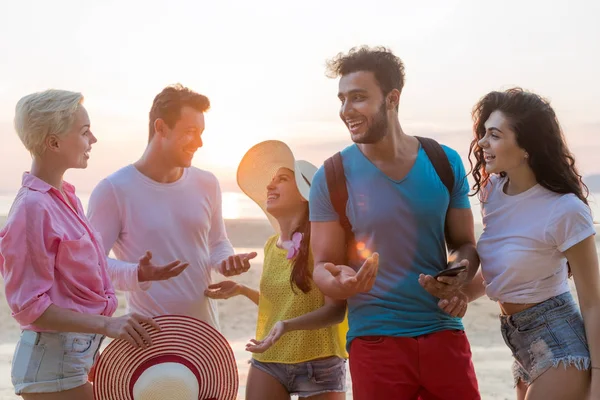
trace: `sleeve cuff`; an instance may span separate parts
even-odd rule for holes
[[[595,230],[593,226],[591,226],[587,229],[585,229],[570,238],[563,243],[558,247],[559,252],[565,252],[565,251],[589,237],[595,235]]]
[[[140,290],[144,291],[149,289],[151,285],[151,282],[138,282],[138,264],[115,259],[108,257],[108,264],[110,277],[115,288],[121,291],[138,291]]]
[[[221,245],[211,251],[210,263],[211,269],[217,272],[220,272],[220,268],[221,262],[230,256],[235,254],[232,246],[228,244],[224,244],[226,245]]]
[[[134,263],[129,263],[128,274],[130,275],[127,280],[129,284],[127,286],[129,291],[146,291],[151,287],[152,283],[151,281],[139,282],[138,277],[138,265]]]
[[[39,297],[23,309],[17,313],[13,313],[13,316],[18,323],[22,326],[26,326],[31,325],[45,312],[52,303],[50,297],[45,293]]]
[[[137,264],[132,263],[129,272],[131,275],[129,279],[130,285],[127,286],[132,289],[129,290],[132,291],[144,291],[149,290],[151,285],[152,287],[152,283],[151,281],[141,282],[138,280],[137,273]]]
[[[337,214],[333,215],[324,215],[320,214],[318,215],[312,214],[309,218],[311,222],[332,222],[339,221],[340,218]]]

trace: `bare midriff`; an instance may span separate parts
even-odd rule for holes
[[[530,308],[540,303],[529,303],[525,304],[511,303],[506,303],[498,302],[499,306],[500,306],[501,312],[504,315],[512,315]]]

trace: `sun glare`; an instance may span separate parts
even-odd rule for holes
[[[222,213],[224,219],[237,219],[241,217],[240,208],[236,194],[233,193],[226,192],[222,194]]]

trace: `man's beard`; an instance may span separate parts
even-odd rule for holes
[[[387,119],[386,112],[385,102],[383,102],[378,112],[373,120],[373,124],[369,127],[365,133],[361,135],[352,136],[353,142],[361,144],[373,144],[377,143],[383,139],[386,135],[388,130],[388,123]]]

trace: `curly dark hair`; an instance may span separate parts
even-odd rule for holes
[[[335,78],[359,71],[369,71],[373,73],[384,95],[387,95],[391,90],[396,89],[401,92],[404,86],[405,78],[404,65],[400,58],[394,55],[391,50],[381,46],[371,48],[367,46],[353,47],[347,54],[339,53],[332,59],[326,62],[327,68],[326,75],[330,78]]]
[[[191,107],[201,112],[206,112],[210,107],[210,101],[206,96],[199,94],[178,83],[178,84],[168,86],[161,91],[154,99],[149,115],[149,142],[155,134],[154,124],[157,119],[163,119],[169,128],[173,128],[180,117],[181,109],[187,106]]]
[[[475,181],[472,196],[476,195],[489,183],[489,176],[484,167],[484,160],[483,151],[478,142],[485,135],[486,130],[484,125],[492,112],[499,111],[505,115],[515,133],[518,146],[525,150],[529,156],[527,161],[534,174],[537,181],[540,185],[551,191],[562,194],[573,193],[587,205],[587,199],[589,191],[575,165],[575,159],[569,150],[556,115],[548,100],[534,93],[518,88],[512,88],[502,92],[494,91],[487,94],[474,106],[472,113],[474,138],[470,145],[469,156],[469,161],[471,165],[471,173]],[[507,175],[502,171],[501,176]]]

